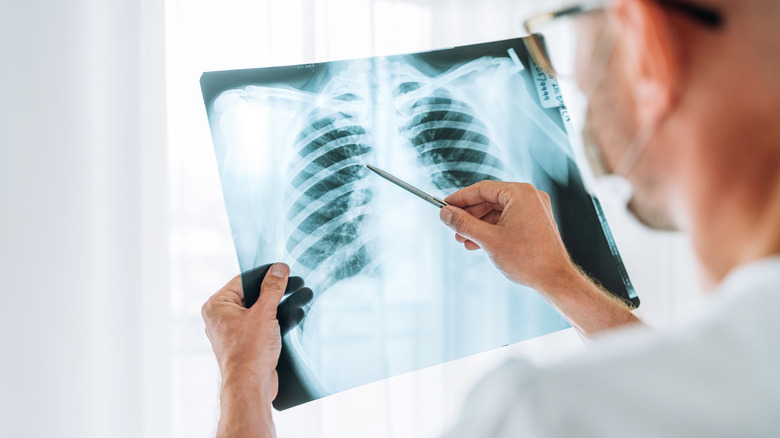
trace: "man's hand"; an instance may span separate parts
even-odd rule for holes
[[[456,232],[456,239],[469,250],[484,249],[501,272],[511,280],[539,290],[544,290],[551,279],[564,273],[570,273],[576,270],[562,241],[553,214],[549,196],[529,184],[492,181],[484,181],[458,191],[447,197],[444,201],[454,207],[444,207],[440,213],[441,220]]]
[[[271,437],[275,435],[270,408],[279,386],[275,368],[281,351],[280,325],[277,319],[277,307],[285,293],[289,272],[287,265],[277,263],[272,266],[262,283],[259,298],[251,308],[247,309],[242,304],[243,294],[240,275],[234,278],[203,305],[202,313],[206,326],[206,333],[211,343],[222,375],[221,402],[222,407],[217,437]]]
[[[281,349],[281,339],[279,322],[276,317],[278,305],[284,294],[289,270],[285,264],[275,264],[263,281],[259,298],[251,308],[247,309],[242,305],[243,293],[240,275],[234,278],[203,305],[202,313],[206,326],[206,333],[212,345],[222,375],[238,369],[242,371],[254,371],[260,378],[271,381]],[[275,392],[276,382],[274,377],[272,386]]]
[[[277,308],[277,316],[280,326],[280,334],[283,337],[291,330],[301,323],[305,315],[304,307],[312,301],[313,297],[313,291],[309,288],[305,287],[305,281],[300,277],[292,276],[287,278],[287,284],[285,290],[285,298]],[[262,284],[269,270],[273,264],[266,264],[241,273],[241,278],[243,289],[243,303],[246,308],[252,307],[258,299],[261,291]]]
[[[469,250],[484,249],[498,269],[512,281],[523,284],[539,291],[546,300],[563,314],[575,328],[585,335],[589,335],[639,321],[623,302],[598,286],[580,272],[579,268],[573,263],[561,238],[553,214],[549,195],[528,184],[491,181],[484,181],[458,191],[444,199],[450,206],[444,207],[440,213],[441,220],[456,232],[456,239]]]

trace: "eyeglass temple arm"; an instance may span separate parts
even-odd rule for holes
[[[543,13],[531,17],[524,22],[525,29],[530,35],[536,32],[533,30],[547,22],[569,15],[574,15],[603,8],[606,4],[606,0],[593,0],[589,1],[585,1],[579,4],[562,9]]]
[[[719,10],[683,1],[671,0],[652,0],[663,6],[675,9],[680,12],[689,16],[710,27],[715,28],[721,27],[724,22],[723,16]],[[576,5],[554,11],[542,13],[529,18],[524,23],[525,30],[530,34],[535,33],[534,29],[545,23],[568,15],[572,15],[604,8],[609,3],[608,0],[591,0],[589,1],[584,1]]]

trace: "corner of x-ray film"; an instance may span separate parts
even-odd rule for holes
[[[533,291],[512,283],[498,273],[483,252],[464,252],[438,218],[438,210],[368,171],[366,164],[375,165],[440,198],[482,180],[522,181],[559,189],[560,205],[576,205],[569,198],[578,198],[584,209],[576,214],[596,216],[587,194],[567,195],[571,183],[581,184],[559,108],[542,108],[536,83],[521,39],[428,53],[204,75],[203,85],[226,203],[242,272],[276,260],[290,264],[293,275],[302,276],[315,293],[302,323],[286,335],[280,367],[280,408],[288,407],[377,380],[481,352],[565,328],[569,325]],[[606,235],[598,220],[585,232]]]

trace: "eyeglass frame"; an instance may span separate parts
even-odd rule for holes
[[[553,77],[557,76],[556,71],[547,52],[540,32],[534,31],[542,25],[563,17],[571,17],[585,13],[603,10],[608,7],[609,0],[584,1],[579,4],[535,15],[525,20],[523,24],[528,36],[524,39],[525,45],[531,57],[538,66]],[[694,4],[683,1],[669,0],[651,0],[683,14],[699,22],[710,29],[716,30],[724,26],[725,20],[720,11],[711,7]]]

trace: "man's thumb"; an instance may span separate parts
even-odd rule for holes
[[[460,235],[469,239],[480,245],[483,239],[488,232],[490,225],[473,216],[467,212],[459,208],[452,206],[446,206],[440,210],[440,218],[444,224],[448,226]]]
[[[266,315],[275,315],[277,307],[282,299],[288,281],[289,269],[284,263],[275,263],[269,270],[262,282],[259,298],[252,308],[258,308],[257,312]]]

